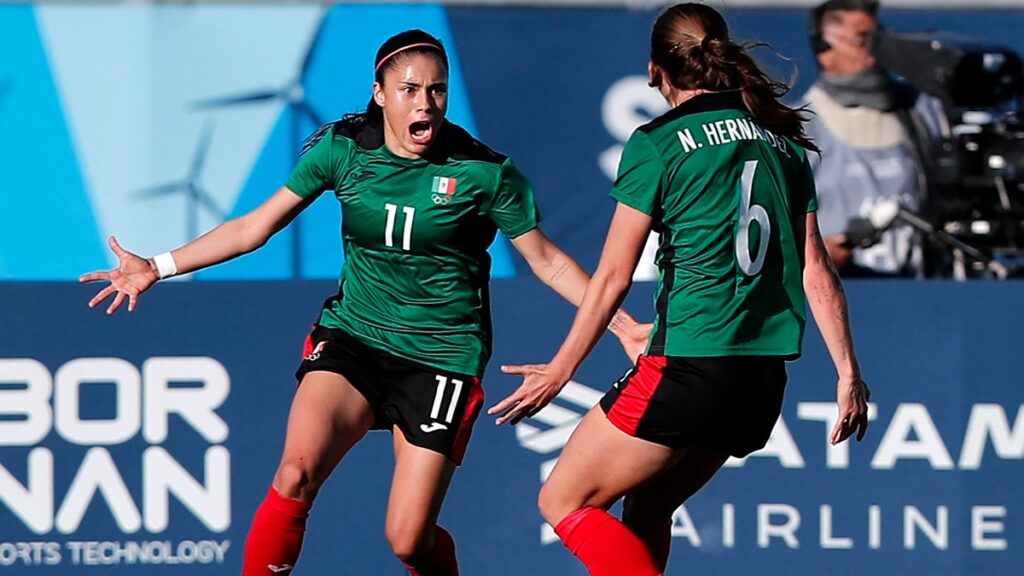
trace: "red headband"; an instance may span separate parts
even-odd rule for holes
[[[420,42],[399,48],[387,55],[378,62],[373,73],[377,73],[382,65],[400,52],[414,48],[423,47],[427,47],[444,52],[439,46],[433,43],[425,42]]]

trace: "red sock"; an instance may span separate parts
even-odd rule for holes
[[[583,562],[592,576],[662,576],[662,571],[658,569],[650,551],[638,537],[617,519],[603,510],[590,507],[584,507],[568,515],[555,527],[555,531],[567,548]]]
[[[452,537],[446,530],[439,526],[435,526],[435,544],[430,553],[420,558],[404,563],[411,576],[459,576],[455,547]]]
[[[242,576],[288,576],[297,561],[301,547],[307,519],[311,505],[302,501],[282,496],[272,486],[255,514],[245,547]]]

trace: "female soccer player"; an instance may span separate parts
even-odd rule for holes
[[[283,454],[268,494],[255,516],[245,549],[243,576],[288,574],[297,561],[309,510],[320,486],[350,448],[370,429],[391,429],[396,461],[386,519],[386,535],[393,550],[413,575],[454,576],[458,574],[453,538],[435,522],[455,468],[461,461],[483,400],[480,380],[491,351],[488,293],[490,260],[486,251],[500,228],[541,280],[577,306],[582,300],[588,275],[541,233],[531,187],[512,163],[445,119],[448,94],[448,61],[441,42],[423,31],[409,30],[390,38],[377,51],[372,99],[365,114],[351,115],[318,131],[286,185],[251,213],[229,221],[172,252],[147,260],[122,249],[113,237],[109,243],[120,261],[117,269],[83,275],[82,281],[110,280],[89,303],[93,307],[116,293],[106,312],[114,313],[126,298],[132,311],[140,294],[161,278],[205,268],[257,249],[325,191],[332,190],[342,206],[345,259],[338,294],[327,301],[308,340],[297,376],[300,382],[290,412]],[[623,312],[613,328],[630,355],[643,351],[645,331]]]
[[[723,17],[709,6],[687,2],[667,9],[653,24],[649,80],[674,108],[636,131],[627,142],[611,197],[618,201],[599,265],[569,333],[555,357],[546,365],[506,367],[505,371],[524,375],[522,386],[489,411],[501,422],[529,417],[555,396],[586,356],[626,292],[649,230],[661,232],[658,260],[661,276],[655,299],[657,318],[645,355],[580,423],[540,493],[539,510],[562,540],[594,576],[647,576],[663,574],[669,551],[671,514],[707,481],[731,455],[741,457],[764,446],[780,413],[786,377],[785,362],[799,356],[805,321],[805,292],[838,372],[838,420],[830,436],[833,444],[866,432],[868,390],[855,357],[844,294],[817,229],[815,190],[806,152],[818,150],[803,134],[803,115],[777,101],[786,88],[770,80],[730,37]],[[622,522],[605,510],[625,495]]]

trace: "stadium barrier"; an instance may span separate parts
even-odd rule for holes
[[[334,290],[332,282],[206,283],[171,282],[145,294],[136,313],[109,316],[85,306],[93,288],[63,283],[0,283],[0,322],[6,333],[0,344],[0,573],[24,576],[100,574],[196,576],[237,573],[248,523],[276,468],[302,342],[322,299]],[[785,408],[767,448],[742,461],[734,461],[674,516],[671,574],[828,574],[1010,576],[1021,563],[1024,532],[1019,486],[1024,446],[1024,407],[1020,392],[1024,363],[1019,344],[1024,315],[1019,283],[859,283],[849,285],[855,335],[865,374],[873,388],[871,426],[865,441],[830,447],[826,440],[834,415],[834,371],[812,322],[809,326],[803,358],[791,364]],[[484,415],[477,424],[466,462],[457,475],[441,519],[457,538],[464,573],[496,576],[585,574],[543,523],[534,505],[538,488],[579,418],[629,365],[613,338],[605,338],[553,406],[515,427],[497,427]],[[383,536],[383,516],[392,463],[389,433],[376,431],[353,450],[330,479],[315,506],[298,574],[402,575]],[[499,364],[543,362],[551,357],[571,321],[573,309],[536,281],[517,279],[493,283],[495,353],[484,384],[490,406],[519,384],[498,371]],[[652,284],[639,283],[626,304],[642,318],[649,315]]]

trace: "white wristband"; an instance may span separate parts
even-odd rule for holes
[[[177,274],[178,270],[172,254],[169,252],[165,252],[152,257],[156,266],[159,279],[165,279],[173,276]]]

